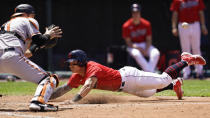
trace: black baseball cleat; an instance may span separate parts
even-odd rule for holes
[[[29,106],[29,110],[32,111],[58,111],[58,106],[55,106],[51,104],[43,104],[39,102],[31,102],[31,104]]]

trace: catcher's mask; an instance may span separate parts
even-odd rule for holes
[[[27,14],[35,14],[35,12],[34,7],[28,4],[22,4],[18,5],[15,9],[14,14],[13,13],[12,17],[26,13]]]
[[[79,50],[74,50],[69,53],[68,56],[68,60],[65,62],[71,63],[69,62],[77,61],[77,65],[81,66],[85,66],[87,63],[87,56],[85,52],[81,50],[77,49]]]

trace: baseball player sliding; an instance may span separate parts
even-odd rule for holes
[[[179,35],[181,46],[183,52],[191,52],[191,49],[193,54],[197,54],[201,55],[200,44],[201,32],[205,35],[209,34],[205,24],[205,19],[203,9],[204,11],[205,6],[203,2],[203,0],[173,0],[170,9],[173,13],[172,14],[172,32],[174,36],[178,36]],[[195,65],[196,76],[200,78],[201,80],[203,77],[203,66],[201,65]],[[183,77],[184,79],[188,79],[190,76],[191,71],[189,67],[187,67],[183,69]],[[188,28],[182,26],[186,26],[183,24],[188,24],[187,27]],[[177,24],[178,26],[178,31],[177,28]],[[201,23],[201,28],[200,26]]]
[[[73,50],[68,54],[68,58],[67,62],[69,65],[69,67],[73,73],[68,82],[61,86],[56,89],[52,94],[51,99],[54,99],[61,96],[69,91],[73,88],[77,88],[78,86],[83,85],[79,92],[75,95],[73,99],[65,102],[65,104],[77,102],[83,98],[93,89],[97,89],[113,91],[120,91],[131,94],[141,97],[148,97],[153,95],[158,92],[165,90],[169,90],[170,89],[175,91],[177,95],[178,99],[182,99],[182,88],[181,90],[182,79],[176,79],[182,69],[187,66],[196,64],[205,65],[206,63],[202,57],[198,55],[192,55],[189,53],[182,53],[181,57],[182,59],[181,61],[169,67],[161,74],[154,73],[141,71],[133,67],[128,66],[124,67],[119,70],[115,70],[111,68],[102,65],[93,61],[87,61],[87,56],[85,52],[81,50]]]
[[[51,110],[57,110],[57,107],[52,105],[46,104],[55,87],[58,86],[59,81],[57,76],[48,74],[47,72],[27,58],[28,57],[32,56],[35,51],[41,47],[52,41],[56,38],[62,37],[62,30],[57,26],[47,29],[45,33],[41,34],[39,30],[39,26],[38,22],[34,18],[35,14],[35,10],[31,5],[27,4],[19,4],[15,9],[15,13],[11,17],[11,19],[4,24],[1,28],[0,33],[0,73],[9,73],[17,76],[22,79],[38,84],[38,86],[34,96],[31,101],[29,109],[34,111]]]

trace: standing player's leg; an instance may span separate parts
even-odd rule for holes
[[[150,46],[149,53],[149,60],[148,64],[151,71],[149,72],[155,72],[155,69],[159,60],[160,54],[159,50],[153,46]]]
[[[178,26],[179,36],[181,46],[182,52],[189,52],[190,54],[191,50],[191,40],[190,42],[191,36],[191,30],[194,30],[191,28],[191,24],[188,28],[184,28],[180,25],[182,24],[180,22]],[[183,77],[184,79],[188,79],[190,75],[191,71],[189,66],[188,66],[184,68],[183,71]]]
[[[192,54],[194,54],[203,55],[201,54],[200,45],[201,33],[200,26],[199,22],[195,22],[197,23],[192,24],[193,29],[192,32]],[[195,65],[196,78],[197,77],[199,77],[201,80],[203,77],[203,66],[201,65]]]
[[[129,54],[133,57],[141,68],[145,71],[150,72],[151,70],[149,68],[147,60],[145,58],[139,50],[134,48],[128,48],[128,50]]]

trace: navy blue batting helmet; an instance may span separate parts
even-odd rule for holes
[[[77,61],[79,66],[85,66],[87,62],[87,57],[86,53],[82,50],[77,49],[79,50],[74,50],[72,51],[68,54],[68,58],[67,62],[70,62],[68,63],[75,61]]]

